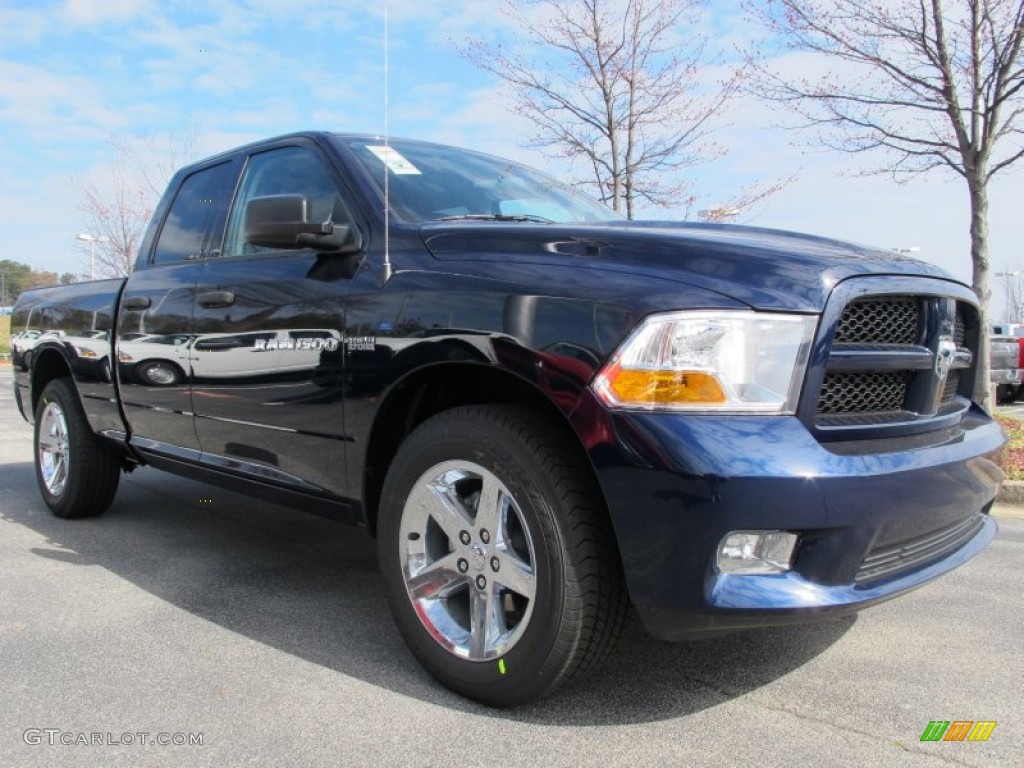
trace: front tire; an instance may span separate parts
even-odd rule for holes
[[[136,369],[138,377],[145,385],[156,386],[175,386],[183,380],[184,376],[183,372],[176,364],[160,360],[150,362],[140,363]]]
[[[118,457],[100,441],[89,425],[75,391],[67,379],[55,379],[45,387],[36,408],[34,438],[36,476],[44,500],[55,516],[62,518],[80,518],[98,515],[108,508],[114,497],[119,483],[120,467]]]
[[[620,561],[608,517],[591,473],[565,435],[545,422],[535,411],[517,406],[469,406],[446,411],[424,422],[403,442],[385,478],[379,516],[378,545],[385,590],[398,627],[414,655],[435,678],[451,689],[490,706],[512,706],[539,699],[586,672],[609,653],[625,621],[627,602]]]

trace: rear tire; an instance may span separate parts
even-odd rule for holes
[[[602,498],[591,473],[568,438],[531,409],[511,405],[465,406],[438,414],[420,425],[401,445],[385,479],[379,515],[378,547],[386,594],[398,627],[414,655],[438,681],[455,691],[489,706],[514,706],[541,698],[589,670],[609,654],[625,622],[627,604],[620,559]]]
[[[44,500],[55,516],[62,518],[80,518],[98,515],[110,506],[119,484],[120,466],[119,458],[93,433],[71,383],[66,379],[55,379],[45,387],[36,408],[34,441],[36,477]]]

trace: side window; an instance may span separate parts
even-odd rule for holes
[[[175,262],[202,256],[212,229],[218,221],[218,214],[225,210],[230,201],[233,177],[232,164],[227,162],[194,173],[186,178],[179,189],[161,229],[154,253],[154,262],[158,264]]]
[[[346,222],[349,218],[339,187],[320,158],[310,150],[302,147],[287,147],[252,155],[244,172],[238,196],[231,214],[224,246],[224,255],[244,255],[267,252],[275,249],[246,243],[244,232],[245,207],[252,198],[280,195],[303,195],[307,200],[307,216],[310,223],[335,222]]]

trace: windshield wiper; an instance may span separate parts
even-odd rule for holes
[[[465,214],[461,215],[444,216],[436,220],[441,221],[485,221],[508,222],[522,222],[543,223],[552,224],[557,222],[541,216],[530,214]]]

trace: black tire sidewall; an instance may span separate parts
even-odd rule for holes
[[[44,389],[36,407],[33,442],[36,479],[45,502],[55,516],[63,518],[84,517],[100,513],[102,508],[84,510],[81,502],[85,494],[85,483],[103,483],[106,478],[88,476],[86,452],[100,450],[75,393],[66,379],[58,379],[50,382]],[[57,495],[51,493],[44,482],[39,455],[39,441],[43,411],[50,402],[56,403],[62,410],[67,431],[68,475],[63,491]],[[116,490],[117,473],[116,468],[111,482]]]
[[[495,432],[492,424],[476,424],[469,414],[458,415],[444,423],[425,424],[404,443],[388,473],[381,504],[378,531],[379,558],[387,596],[400,631],[421,663],[445,685],[470,697],[495,706],[508,706],[534,698],[560,677],[570,658],[558,652],[558,641],[563,622],[565,598],[565,545],[554,504],[557,496],[543,465],[511,436]],[[499,659],[475,663],[457,657],[435,642],[416,614],[405,586],[399,552],[399,533],[405,500],[417,480],[429,469],[448,460],[468,460],[491,471],[504,483],[517,503],[529,530],[534,549],[537,590],[528,626],[515,645]]]
[[[73,444],[75,427],[73,417],[65,388],[58,382],[51,382],[44,390],[38,402],[35,417],[34,433],[35,473],[40,490],[48,507],[59,517],[66,515],[73,493],[73,486],[77,473],[77,458],[74,454]],[[66,430],[69,456],[68,463],[68,475],[62,492],[56,495],[50,492],[45,483],[42,472],[39,449],[39,441],[44,410],[51,402],[56,403],[63,413]]]

